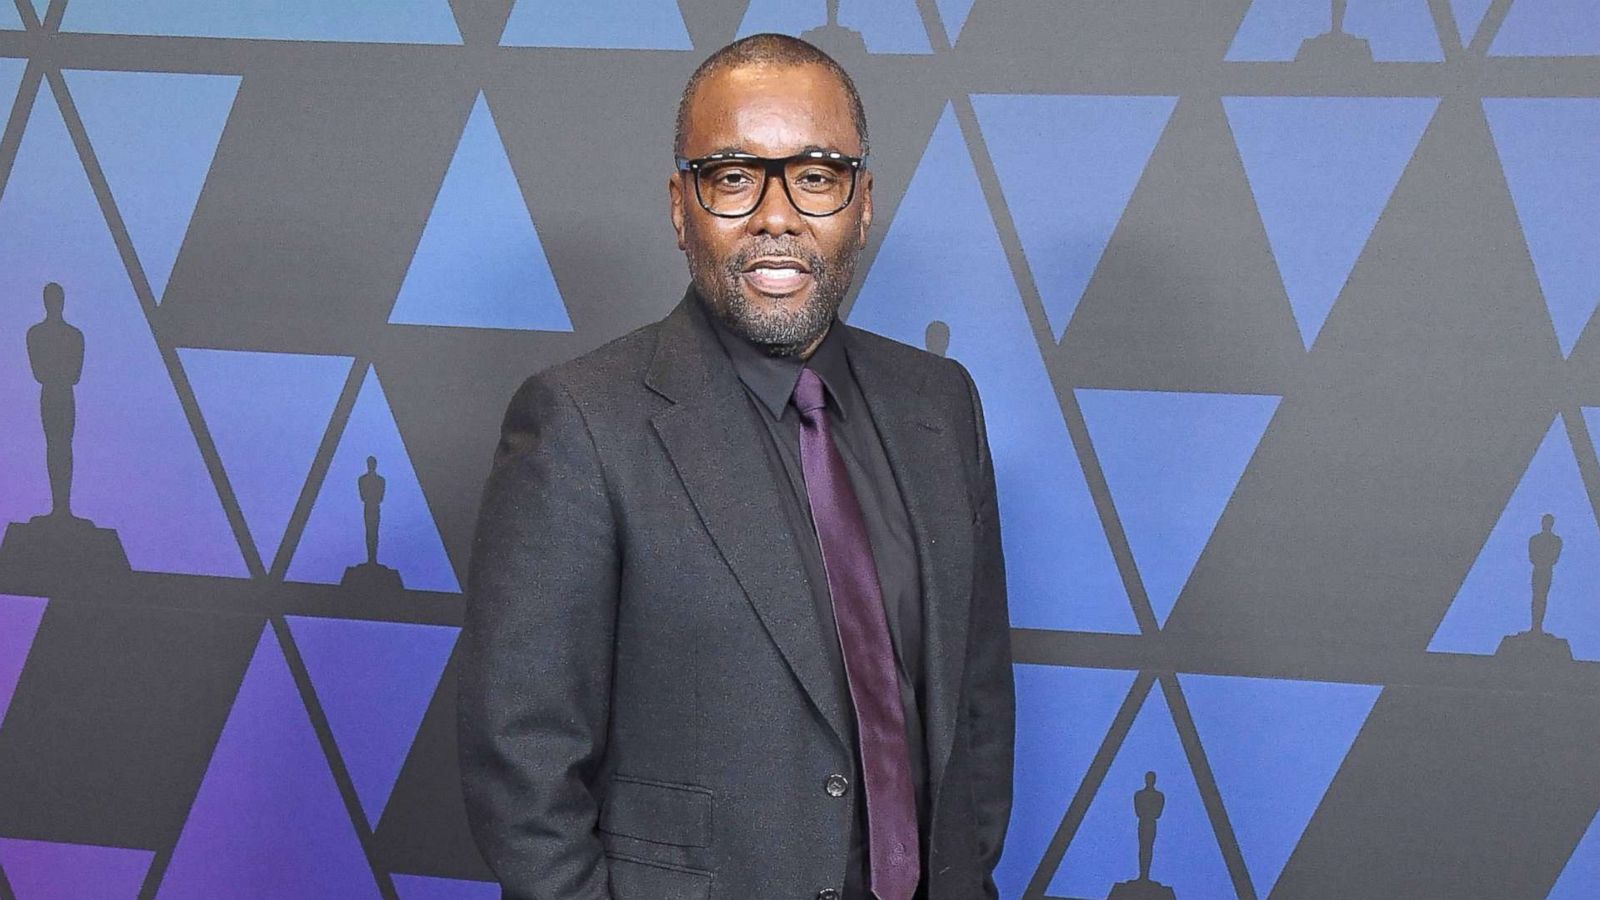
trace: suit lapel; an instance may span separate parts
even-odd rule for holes
[[[945,434],[945,420],[932,405],[925,390],[867,344],[866,333],[847,329],[849,361],[876,425],[909,517],[918,553],[924,611],[926,694],[925,738],[927,742],[931,784],[938,785],[952,749],[966,652],[972,573],[972,512],[965,489],[966,475],[958,441]]]
[[[675,403],[652,417],[652,423],[709,534],[796,677],[844,746],[849,746],[850,724],[821,638],[822,628],[795,541],[781,513],[781,498],[763,460],[758,429],[735,373],[692,294],[665,319],[646,384]]]

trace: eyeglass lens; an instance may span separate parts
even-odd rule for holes
[[[826,159],[794,159],[784,164],[783,179],[790,199],[800,211],[813,215],[828,215],[839,211],[849,202],[853,189],[856,169],[849,164]],[[761,161],[736,159],[707,163],[697,170],[697,185],[702,202],[714,213],[729,216],[745,215],[753,211],[761,201],[767,179],[766,167]]]

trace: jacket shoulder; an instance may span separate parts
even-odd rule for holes
[[[947,391],[956,392],[964,397],[968,393],[967,384],[970,379],[965,368],[960,362],[861,328],[847,325],[856,347],[861,351],[872,354],[912,383],[921,383],[925,388],[940,393]]]

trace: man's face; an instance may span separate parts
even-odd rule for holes
[[[696,198],[692,175],[674,173],[669,182],[672,218],[680,248],[686,252],[693,285],[718,317],[734,331],[775,355],[807,356],[821,340],[850,285],[872,216],[871,175],[862,171],[851,204],[829,217],[801,215],[776,179],[768,184],[761,204],[748,216],[727,219],[707,212]],[[684,135],[683,155],[690,159],[733,150],[781,158],[810,149],[834,150],[857,157],[863,153],[844,87],[830,71],[819,65],[788,66],[748,65],[716,72],[701,83],[690,103]]]

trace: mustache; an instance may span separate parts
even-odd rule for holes
[[[787,256],[802,260],[814,274],[824,271],[829,268],[828,261],[820,254],[797,239],[760,238],[743,245],[727,260],[726,270],[735,276],[745,268],[751,260],[765,256]]]

